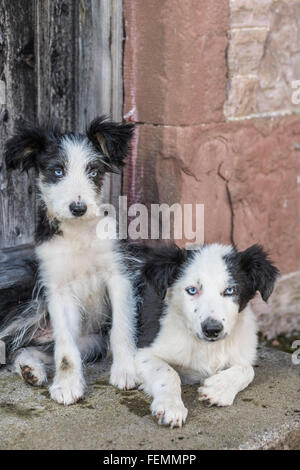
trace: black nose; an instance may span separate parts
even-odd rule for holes
[[[204,321],[201,325],[203,333],[204,333],[207,338],[217,338],[222,331],[223,327],[222,323],[209,317],[208,319]]]
[[[70,210],[72,214],[76,217],[80,217],[86,213],[87,209],[87,205],[83,202],[72,202],[69,207]]]

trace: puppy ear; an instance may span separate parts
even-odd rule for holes
[[[17,128],[13,137],[8,140],[5,145],[5,151],[4,155],[7,168],[12,169],[21,168],[22,171],[27,171],[33,167],[37,167],[36,160],[37,155],[45,149],[47,142],[47,137],[45,131],[42,129],[37,127],[33,127],[28,124],[20,124]]]
[[[267,301],[273,290],[275,282],[279,274],[279,270],[275,267],[269,259],[267,254],[260,245],[254,245],[240,253],[240,264],[243,271],[245,272],[250,283],[250,286],[253,291],[253,296],[257,290],[259,291],[264,301]]]
[[[162,298],[164,298],[167,290],[177,278],[181,271],[182,266],[187,259],[188,254],[186,250],[178,248],[175,244],[170,246],[166,246],[158,249],[150,249],[148,253],[145,256],[145,264],[144,273],[147,279],[153,286],[157,294]]]
[[[111,168],[111,172],[115,168],[119,169],[125,164],[124,160],[128,153],[130,148],[129,143],[133,136],[134,128],[134,124],[125,124],[109,121],[105,116],[101,116],[95,118],[88,127],[86,132],[88,137],[97,149],[105,157],[105,161]]]
[[[87,136],[97,149],[105,158],[104,162],[110,166],[110,171],[121,168],[125,164],[124,160],[128,153],[130,148],[129,143],[133,136],[134,128],[134,124],[125,124],[109,121],[105,116],[101,116],[95,118],[88,127],[86,131]]]

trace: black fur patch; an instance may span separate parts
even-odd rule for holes
[[[48,184],[56,184],[60,182],[63,177],[67,174],[68,168],[68,161],[67,156],[63,151],[61,147],[61,139],[57,139],[56,141],[48,140],[48,144],[45,150],[41,153],[37,155],[36,162],[38,172],[42,175],[43,181]],[[61,170],[63,175],[64,176],[58,176],[54,173],[56,169]]]
[[[103,164],[102,159],[93,159],[95,160],[89,162],[86,168],[86,172],[94,186],[95,186],[96,191],[100,193],[102,189],[105,174],[108,170],[107,166]],[[97,175],[94,177],[90,176],[93,171],[97,171]]]
[[[22,171],[27,171],[34,166],[37,170],[37,163],[36,159],[38,154],[46,150],[48,142],[47,134],[44,128],[32,126],[27,123],[19,123],[16,128],[14,136],[7,141],[5,147],[5,161],[8,169],[14,169],[21,168]]]
[[[239,311],[243,310],[251,299],[255,296],[256,291],[259,291],[264,301],[267,301],[273,290],[276,279],[279,275],[279,271],[272,263],[269,259],[267,254],[260,245],[254,245],[241,252],[235,250],[230,254],[224,257],[229,273],[237,288],[237,294],[239,306]]]
[[[38,206],[37,224],[35,236],[35,240],[37,244],[50,240],[54,235],[62,235],[62,231],[60,229],[60,223],[57,219],[51,220],[47,215],[46,208],[42,205]]]
[[[137,333],[138,331],[137,344],[138,347],[146,347],[152,343],[159,331],[160,325],[160,319],[163,311],[164,303],[163,299],[157,294],[150,282],[147,282],[145,275],[145,269],[152,253],[154,249],[142,244],[134,244],[125,240],[120,240],[119,246],[119,250],[121,254],[122,260],[128,274],[129,273],[134,290],[136,306],[138,315],[137,322]]]
[[[163,298],[165,297],[168,286],[169,287],[179,278],[182,273],[182,269],[186,262],[187,261],[192,259],[195,253],[191,250],[181,249],[174,244],[170,244],[159,248],[150,250],[146,255],[144,273],[149,282],[151,283],[159,296]]]
[[[107,120],[105,116],[101,116],[94,119],[87,129],[86,132],[87,136],[91,141],[99,153],[103,156],[106,163],[111,168],[110,172],[120,168],[125,164],[125,159],[130,149],[129,144],[133,136],[134,128],[134,124],[122,124]]]
[[[151,345],[157,336],[160,330],[160,321],[163,315],[165,306],[164,301],[156,292],[152,286],[149,283],[145,288],[143,295],[143,302],[139,309],[138,326],[138,340],[137,344],[138,348],[143,348]]]
[[[158,248],[144,247],[143,258],[144,260],[143,273],[147,282],[144,286],[143,295],[143,302],[139,310],[138,333],[138,348],[148,347],[154,341],[160,330],[160,322],[162,317],[166,312],[164,299],[168,288],[182,275],[185,268],[193,258],[195,252],[189,250],[181,249],[174,244],[168,244]]]
[[[38,291],[41,306],[44,299],[44,289],[37,286],[38,272],[38,263],[34,255],[30,256],[24,256],[20,255],[17,259],[0,263],[0,276],[4,277],[8,271],[14,272],[16,280],[12,285],[0,290],[0,334],[1,340],[5,341],[6,345],[7,356],[9,361],[14,358],[9,356],[14,349],[13,343],[16,335],[18,335],[22,329],[22,325],[27,323],[28,319],[36,316],[37,303],[32,300],[36,286]],[[32,338],[33,328],[29,328],[24,334],[22,338],[22,346],[26,346],[32,342]],[[14,323],[18,326],[10,332],[8,336],[3,336],[2,331],[9,325]]]
[[[33,289],[37,280],[38,264],[34,255],[30,256],[20,256],[16,259],[10,259],[7,261],[1,261],[0,266],[0,277],[2,281],[2,287],[0,290],[0,326],[3,322],[10,321],[9,312],[13,311],[19,307],[23,302],[31,299]],[[9,276],[11,279],[13,273],[13,279],[17,279],[13,284],[7,283],[6,287],[3,287],[3,280]]]

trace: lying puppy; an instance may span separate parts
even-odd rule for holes
[[[43,385],[47,380],[45,364],[51,363],[54,343],[56,373],[50,391],[51,397],[58,402],[67,405],[75,402],[84,395],[85,383],[81,361],[99,355],[104,350],[103,327],[112,309],[112,324],[110,338],[113,360],[110,383],[120,388],[133,388],[136,384],[136,373],[134,365],[137,297],[135,290],[137,271],[133,274],[125,267],[131,252],[124,252],[120,243],[113,239],[100,240],[97,236],[96,229],[101,216],[102,190],[105,173],[114,171],[123,166],[133,132],[133,125],[110,122],[99,116],[91,123],[85,134],[62,134],[56,130],[48,130],[29,126],[21,127],[6,144],[6,164],[9,169],[20,168],[24,171],[34,167],[37,172],[38,206],[39,213],[36,237],[37,245],[35,250],[37,267],[29,260],[25,260],[21,268],[33,278],[36,268],[38,272],[34,300],[16,307],[10,299],[18,298],[18,287],[14,292],[8,291],[6,298],[1,300],[0,307],[1,328],[0,339],[4,341],[14,361],[16,371],[31,385]]]
[[[257,342],[255,318],[248,304],[258,290],[265,302],[271,295],[278,272],[260,246],[255,245],[239,253],[234,247],[212,244],[195,251],[181,250],[175,246],[168,247],[148,253],[145,274],[154,287],[161,300],[155,300],[149,290],[141,313],[139,345],[136,360],[139,375],[145,392],[153,397],[151,408],[152,412],[158,419],[158,423],[180,428],[185,422],[188,411],[181,400],[181,383],[194,383],[204,379],[204,383],[199,389],[199,399],[212,405],[231,406],[237,393],[247,387],[254,378],[253,363],[255,359]]]

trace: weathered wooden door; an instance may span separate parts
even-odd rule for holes
[[[12,133],[15,123],[20,119],[43,122],[54,117],[63,131],[76,130],[83,130],[88,122],[98,114],[107,114],[118,120],[122,118],[122,63],[123,37],[122,0],[0,0],[0,209],[0,261],[8,256],[8,252],[32,245],[35,223],[35,208],[34,173],[8,175],[3,160],[3,145],[7,137]],[[115,202],[120,192],[120,176],[113,175],[107,178],[105,189],[105,200]]]

